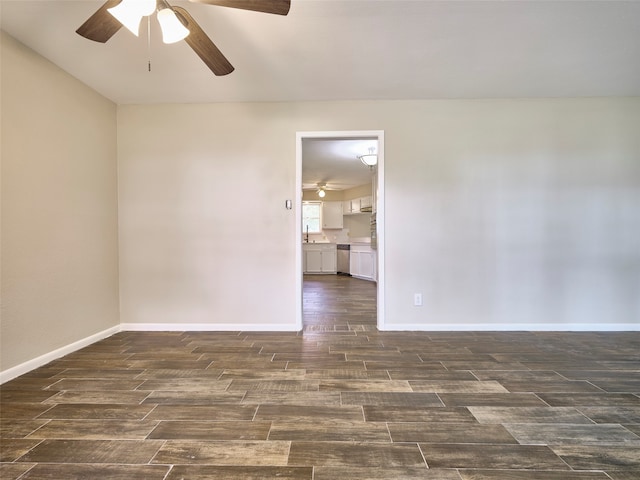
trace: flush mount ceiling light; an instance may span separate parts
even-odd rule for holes
[[[166,0],[107,0],[104,4],[75,31],[80,35],[96,42],[105,43],[124,26],[138,37],[142,18],[152,16],[156,11],[164,43],[174,43],[183,39],[215,75],[227,75],[235,69],[184,7],[170,5]],[[190,0],[193,2],[287,16],[290,8],[290,0]]]
[[[326,184],[322,183],[320,183],[318,184],[317,193],[320,198],[324,198],[326,194]]]
[[[377,163],[377,154],[374,153],[375,149],[372,147],[369,148],[369,153],[356,157],[365,165],[371,167],[376,165]]]

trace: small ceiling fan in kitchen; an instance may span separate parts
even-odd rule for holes
[[[327,191],[339,191],[347,189],[351,185],[335,182],[316,182],[312,183],[302,183],[302,190],[315,190],[322,199]]]
[[[137,36],[140,24],[143,18],[157,12],[157,18],[161,28],[164,43],[174,43],[183,39],[210,69],[217,76],[230,74],[235,69],[231,64],[192,17],[186,9],[178,6],[172,6],[165,0],[108,0],[75,31],[80,35],[95,42],[106,43],[123,25]],[[290,0],[190,0],[191,2],[207,4],[281,15],[287,15],[290,8]]]

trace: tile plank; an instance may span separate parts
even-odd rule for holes
[[[304,466],[349,466],[356,467],[360,466],[373,467],[411,467],[426,466],[417,445],[401,445],[370,443],[332,442],[306,442],[292,441],[288,462],[289,465]]]
[[[211,441],[207,442],[195,441],[170,440],[164,444],[151,463],[156,464],[174,464],[178,465],[193,464],[251,466],[286,466],[289,453],[290,442],[284,441]]]
[[[419,422],[432,423],[437,422],[460,423],[477,423],[476,419],[467,408],[461,407],[418,407],[396,406],[385,406],[363,405],[363,410],[366,421],[371,422]]]
[[[487,424],[536,424],[540,423],[589,424],[593,423],[588,417],[573,407],[500,407],[470,406],[468,408],[471,413],[480,423]]]
[[[265,480],[269,479],[288,480],[312,480],[313,476],[313,469],[310,467],[296,467],[264,466],[255,467],[247,466],[222,466],[176,465],[171,471],[165,480],[208,480],[212,479],[221,480]]]
[[[487,425],[464,423],[443,423],[409,422],[405,423],[388,423],[388,428],[393,442],[445,443],[514,444],[518,443],[512,434],[501,425]]]
[[[334,480],[338,479],[361,480],[462,480],[457,470],[433,469],[422,467],[350,467],[321,466],[314,468],[314,480]]]
[[[421,443],[420,447],[430,468],[501,469],[555,470],[568,470],[569,468],[551,449],[545,446],[513,445],[484,445],[462,444],[426,444]]]
[[[269,440],[313,441],[322,442],[334,441],[357,442],[392,442],[386,424],[360,421],[330,420],[325,419],[313,421],[293,421],[288,419],[283,421],[274,421],[269,434]]]
[[[54,463],[95,463],[124,464],[145,464],[149,463],[163,443],[159,441],[109,440],[48,440],[43,441],[26,454],[20,458],[21,462]]]
[[[69,480],[106,479],[111,480],[163,480],[171,467],[167,466],[133,465],[97,465],[83,464],[79,465],[73,464],[38,464],[31,469],[28,474],[19,478],[22,480],[58,480],[60,479]]]
[[[150,433],[148,438],[153,439],[208,440],[212,441],[227,440],[266,440],[271,427],[271,422],[247,421],[161,421],[154,430]]]
[[[573,472],[564,471],[520,470],[465,470],[459,470],[462,480],[610,480],[609,476],[603,472],[591,472],[587,471]]]
[[[406,392],[343,392],[340,394],[343,405],[367,405],[390,406],[410,406],[414,407],[437,406],[443,406],[441,401],[437,394],[429,393]]]
[[[572,468],[578,470],[585,470],[600,469],[609,471],[624,470],[640,470],[640,448],[636,445],[630,446],[608,445],[595,445],[591,446],[583,445],[552,446],[554,452],[558,455]]]
[[[154,421],[115,420],[111,419],[107,420],[95,420],[91,419],[79,420],[54,420],[50,421],[42,427],[30,434],[27,438],[42,439],[52,438],[59,439],[71,439],[94,440],[112,439],[113,440],[123,439],[130,440],[144,440],[152,431],[157,426],[158,422]]]
[[[522,444],[563,445],[570,445],[611,444],[620,443],[628,445],[635,444],[640,452],[640,437],[619,425],[580,425],[558,424],[508,424],[504,427]]]

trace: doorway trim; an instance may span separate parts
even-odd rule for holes
[[[378,191],[376,211],[377,235],[377,327],[380,331],[384,330],[385,320],[385,211],[384,140],[384,130],[367,130],[365,131],[304,131],[296,133],[296,160],[295,231],[295,243],[296,315],[296,329],[299,331],[303,329],[303,303],[302,238],[302,165],[303,160],[302,143],[304,139],[376,138],[378,142],[378,163],[377,167],[378,179]]]

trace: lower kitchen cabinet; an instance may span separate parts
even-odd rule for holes
[[[304,273],[314,273],[335,274],[337,271],[337,253],[336,244],[316,244],[311,243],[307,244],[303,244],[303,269]]]
[[[350,274],[354,277],[360,278],[368,280],[376,281],[377,277],[376,270],[376,251],[372,249],[369,245],[352,245],[350,253]]]

